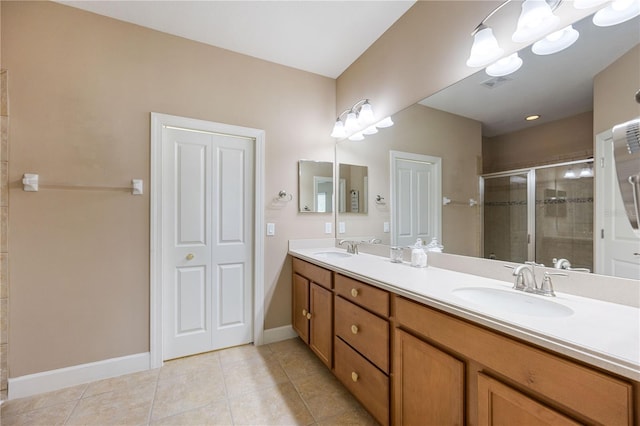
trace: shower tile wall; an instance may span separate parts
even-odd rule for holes
[[[8,111],[7,73],[6,70],[0,70],[0,400],[7,400],[7,376],[8,370],[7,366],[8,330],[8,242],[7,238],[8,222]]]

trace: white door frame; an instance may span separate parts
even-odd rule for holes
[[[150,355],[150,368],[160,368],[163,363],[163,348],[162,339],[163,333],[162,304],[163,300],[162,265],[162,216],[162,127],[167,126],[211,132],[227,135],[235,135],[254,139],[255,158],[254,183],[255,192],[254,205],[254,242],[253,343],[260,346],[263,342],[264,326],[264,236],[262,231],[264,227],[264,160],[265,131],[261,130],[151,112],[151,160],[150,201]]]

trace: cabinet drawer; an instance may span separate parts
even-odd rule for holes
[[[335,362],[335,373],[338,378],[363,405],[373,416],[377,421],[383,425],[389,425],[389,378],[347,345],[340,338],[336,337],[334,345],[335,351],[334,364]]]
[[[549,400],[595,423],[622,425],[633,423],[633,390],[631,384],[529,345],[408,300],[397,297],[395,314],[399,325],[404,328],[409,328],[434,341],[506,377],[512,382],[540,397],[543,401]]]
[[[388,321],[376,316],[339,296],[335,296],[335,334],[340,337],[382,370],[388,374],[389,370],[389,325]]]
[[[356,280],[337,274],[335,275],[335,292],[346,299],[366,308],[367,309],[382,316],[389,317],[389,293],[385,291]]]
[[[328,270],[299,259],[297,258],[293,258],[293,271],[298,274],[305,277],[311,281],[316,283],[328,289],[332,289],[332,272]]]

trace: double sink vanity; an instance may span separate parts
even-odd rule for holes
[[[576,295],[556,290],[556,297],[547,297],[514,290],[512,271],[504,268],[504,262],[475,259],[494,271],[494,277],[462,272],[463,267],[445,268],[447,262],[464,263],[464,257],[438,253],[429,255],[430,267],[413,269],[408,262],[392,263],[384,253],[385,247],[378,245],[376,254],[350,254],[335,246],[334,240],[300,241],[290,241],[293,270],[292,326],[298,334],[379,423],[384,425],[499,424],[592,424],[627,425],[640,424],[640,308]],[[558,282],[566,277],[551,277]]]

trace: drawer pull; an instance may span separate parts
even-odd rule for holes
[[[352,325],[351,327],[351,331],[354,335],[358,333],[359,330],[357,325]]]
[[[357,289],[353,288],[352,287],[351,292],[352,297],[357,297],[359,293]]]
[[[352,371],[351,376],[353,382],[357,382],[357,381],[359,377],[357,373]]]
[[[302,312],[302,316],[306,317],[307,316],[307,312],[306,309],[303,309]]]
[[[311,313],[307,313],[306,316],[306,317],[309,321],[312,317]]]

